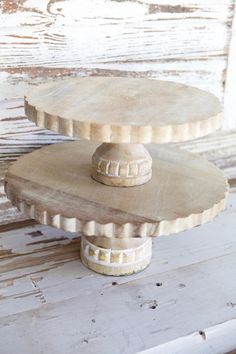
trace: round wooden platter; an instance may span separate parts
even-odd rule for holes
[[[91,154],[97,147],[96,143],[83,141],[76,141],[48,146],[22,157],[11,166],[6,176],[5,188],[8,196],[19,209],[41,223],[75,232],[82,231],[83,235],[112,237],[157,236],[179,232],[210,221],[225,208],[228,185],[219,169],[204,159],[173,147],[158,145],[150,145],[149,150],[153,158],[153,178],[144,185],[127,188],[113,187],[101,184],[91,178]]]
[[[73,78],[40,85],[25,97],[25,109],[27,116],[39,126],[70,136],[105,142],[120,143],[156,143],[177,142],[197,138],[213,132],[220,127],[222,118],[222,108],[217,98],[210,93],[185,85],[172,82],[147,79],[112,77],[87,77],[85,78]]]

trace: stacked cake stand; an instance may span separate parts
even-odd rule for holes
[[[68,136],[81,138],[79,140],[52,145],[35,151],[20,158],[11,166],[6,176],[5,187],[6,193],[13,204],[30,217],[45,225],[49,225],[69,231],[81,233],[81,258],[83,263],[91,269],[102,274],[115,275],[131,274],[145,268],[151,262],[152,246],[151,237],[176,233],[210,221],[224,209],[228,187],[221,171],[202,157],[196,156],[167,143],[193,139],[209,134],[220,127],[222,118],[222,109],[218,100],[214,95],[192,87],[171,82],[145,79],[106,77],[87,77],[60,80],[41,85],[28,94],[25,100],[25,110],[27,117],[40,127],[52,130]],[[149,144],[148,149],[142,144]]]

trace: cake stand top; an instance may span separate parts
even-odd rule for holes
[[[222,108],[218,100],[214,95],[196,88],[173,82],[136,78],[106,77],[87,77],[81,78],[60,79],[51,83],[40,85],[25,97],[25,109],[27,116],[39,126],[52,130],[65,135],[105,142],[122,143],[160,143],[184,141],[200,137],[215,131],[221,126]]]
[[[96,147],[96,143],[78,140],[80,141],[70,142],[48,146],[21,157],[10,168],[6,176],[5,185],[7,196],[20,210],[41,223],[53,226],[74,232],[82,231],[84,235],[114,237],[153,236],[165,235],[185,230],[212,220],[219,213],[224,209],[228,187],[221,171],[202,157],[196,156],[175,147],[150,145],[150,149],[153,160],[153,178],[147,183],[141,186],[128,188],[117,188],[98,183],[90,177],[91,173],[90,156]]]

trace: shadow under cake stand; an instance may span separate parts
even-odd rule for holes
[[[84,264],[96,272],[112,275],[130,274],[142,270],[150,263],[152,250],[151,236],[169,235],[210,221],[225,208],[228,186],[220,170],[205,159],[191,154],[174,146],[157,144],[182,141],[197,138],[212,132],[221,126],[222,108],[217,98],[211,94],[195,88],[171,82],[143,79],[95,77],[60,80],[39,86],[25,97],[25,109],[27,116],[39,126],[69,136],[82,138],[83,140],[62,143],[45,147],[22,157],[10,167],[5,179],[5,189],[8,196],[19,209],[41,223],[73,232],[82,232],[81,257]],[[148,151],[142,144],[151,144]],[[101,141],[101,145],[86,140]]]

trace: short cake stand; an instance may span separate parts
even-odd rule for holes
[[[210,221],[225,208],[228,186],[220,170],[203,158],[163,143],[176,142],[197,138],[213,132],[221,126],[222,108],[217,98],[211,94],[195,88],[171,82],[145,79],[98,77],[87,77],[61,80],[39,86],[25,97],[25,109],[27,116],[39,126],[70,136],[83,139],[48,146],[21,157],[10,168],[6,176],[5,189],[9,198],[20,210],[41,223],[73,232],[82,232],[81,257],[83,263],[94,271],[104,274],[113,275],[131,274],[143,269],[150,263],[152,250],[151,236],[167,235],[188,229]],[[151,144],[147,149],[141,144]],[[100,146],[95,141],[103,142]]]

